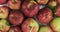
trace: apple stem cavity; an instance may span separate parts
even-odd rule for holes
[[[12,18],[16,20],[18,18],[15,16]]]
[[[2,9],[0,12],[0,13],[4,13]]]
[[[29,9],[31,10],[34,9],[35,6],[34,5],[30,5]]]
[[[33,26],[29,26],[31,30],[32,27]]]

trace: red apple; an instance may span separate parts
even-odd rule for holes
[[[48,24],[51,20],[52,20],[53,16],[51,9],[47,8],[42,8],[44,9],[41,9],[37,17],[40,23],[44,25]]]
[[[0,8],[0,18],[7,18],[8,16],[9,11],[7,7],[3,6],[1,7]]]
[[[19,9],[21,4],[21,0],[9,0],[8,3],[8,7],[14,10],[18,10]]]
[[[34,1],[30,1],[28,2],[24,2],[22,6],[22,10],[25,16],[29,17],[33,17],[34,16],[38,13],[39,9],[39,8],[38,4]]]
[[[60,0],[57,0],[58,4],[60,4]]]
[[[11,24],[16,25],[17,25],[21,24],[24,18],[23,14],[17,11],[12,11],[9,16],[9,20]]]
[[[22,27],[22,31],[25,32],[38,32],[39,26],[40,25],[36,22],[37,21],[32,18],[27,18],[29,19],[26,19],[23,23],[21,27]]]
[[[38,4],[43,4],[43,5],[47,4],[49,0],[36,0]]]
[[[10,32],[20,32],[22,31],[18,28],[20,27],[11,27],[9,31]]]
[[[60,17],[60,6],[58,5],[55,10],[55,15],[59,17]]]
[[[0,4],[2,4],[6,3],[7,0],[0,0]]]

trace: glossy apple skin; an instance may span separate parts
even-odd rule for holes
[[[16,2],[13,1],[15,0],[9,0],[8,3],[8,7],[14,10],[16,10],[20,9],[21,1],[22,0],[16,0]]]
[[[41,9],[37,17],[37,18],[39,22],[40,23],[44,25],[48,24],[52,19],[53,17],[51,9],[47,8],[42,8],[44,9]]]
[[[29,17],[33,17],[34,16],[38,13],[39,9],[39,8],[38,4],[34,1],[32,2],[24,2],[22,6],[22,12],[23,12],[25,16]]]
[[[0,18],[7,18],[9,13],[9,11],[8,7],[3,6],[1,7],[0,8]]]
[[[0,4],[2,4],[6,3],[7,0],[0,0]]]
[[[54,32],[60,32],[60,17],[55,17],[57,18],[54,18],[50,24],[50,25]]]
[[[23,14],[17,11],[12,11],[9,16],[9,20],[11,24],[16,25],[17,25],[21,24],[24,18]]]
[[[41,28],[40,26],[39,32],[53,32],[51,28],[48,26],[42,26]]]
[[[42,4],[43,5],[47,4],[49,0],[36,0],[38,4]]]
[[[10,32],[22,32],[19,27],[11,27],[9,31]]]
[[[55,15],[59,17],[60,17],[60,6],[58,5],[55,10]]]
[[[8,21],[4,19],[0,20],[0,31],[3,32],[3,31],[6,32],[9,30],[10,26]]]
[[[35,22],[37,21],[32,18],[27,18],[29,19],[26,19],[23,23],[21,27],[22,27],[22,31],[25,32],[38,32],[39,26],[37,22]]]

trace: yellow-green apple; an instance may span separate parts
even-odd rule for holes
[[[7,18],[8,17],[9,11],[8,7],[4,6],[0,7],[0,18]]]
[[[57,18],[54,18],[50,24],[50,25],[54,32],[60,32],[60,17],[55,17]]]
[[[48,3],[48,7],[52,9],[53,11],[54,12],[57,5],[57,1],[51,0],[53,1],[49,1]]]
[[[39,26],[40,25],[36,22],[37,21],[32,18],[27,18],[29,19],[26,19],[23,23],[21,27],[22,27],[22,31],[25,32],[38,32]]]
[[[42,26],[41,28],[40,26],[39,32],[53,32],[51,28],[48,26]]]
[[[0,21],[0,31],[4,31],[7,32],[9,30],[10,26],[8,21],[4,19],[3,19],[1,20]]]

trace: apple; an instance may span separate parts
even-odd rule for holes
[[[40,23],[44,25],[48,24],[53,18],[53,15],[51,9],[47,8],[42,8],[44,9],[41,9],[37,16],[37,18],[39,22]]]
[[[58,17],[54,18],[51,22],[50,25],[54,32],[60,32],[60,17]]]
[[[53,11],[54,8],[54,11],[57,5],[57,1],[49,1],[48,3],[49,9],[50,7]]]
[[[49,0],[36,0],[38,4],[42,4],[43,5],[47,4]]]
[[[18,27],[11,27],[9,31],[10,32],[21,32],[20,28]]]
[[[22,12],[23,12],[25,16],[29,17],[33,17],[34,16],[38,13],[39,9],[39,5],[34,1],[31,1],[31,0],[27,2],[25,1],[22,5]]]
[[[2,4],[6,3],[7,0],[0,0],[0,4]]]
[[[8,3],[8,7],[14,10],[16,10],[20,9],[21,1],[22,0],[9,0]]]
[[[60,4],[60,0],[57,0],[58,4]]]
[[[49,1],[48,5],[53,7],[57,5],[57,1]]]
[[[25,32],[38,32],[39,26],[40,25],[36,22],[37,21],[32,18],[27,18],[29,19],[26,19],[23,23],[21,27],[22,27],[22,31]]]
[[[7,18],[8,17],[9,11],[8,7],[4,6],[0,7],[0,18]]]
[[[10,16],[9,14],[9,19],[10,23],[14,25],[18,25],[21,24],[24,18],[23,14],[18,11],[11,11]]]
[[[58,5],[55,10],[55,15],[59,17],[60,17],[60,5]]]
[[[42,26],[41,28],[40,26],[39,32],[53,32],[51,28],[48,26]]]
[[[10,26],[8,21],[4,19],[1,19],[0,22],[0,31],[4,31],[7,32],[9,30]]]

